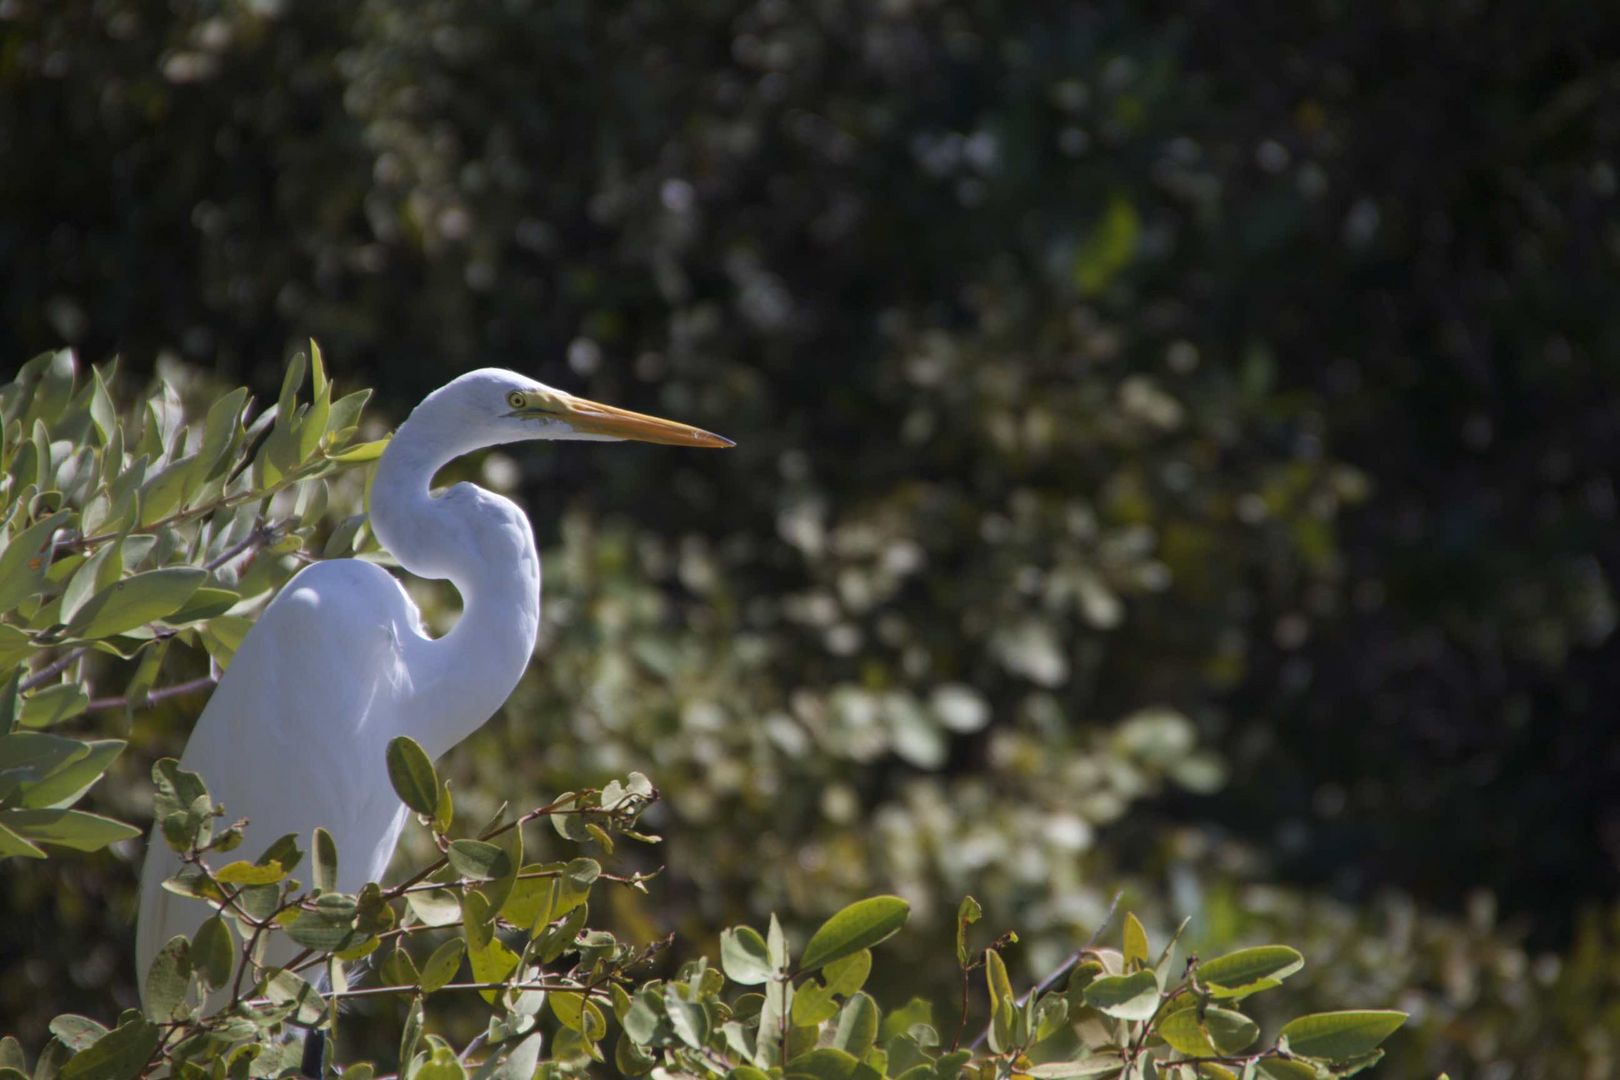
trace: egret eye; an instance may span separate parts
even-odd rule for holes
[[[507,401],[510,406],[515,409],[520,409],[524,407],[526,403],[525,395],[521,392],[515,390],[508,393],[507,397]]]

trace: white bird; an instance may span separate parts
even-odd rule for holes
[[[370,496],[370,524],[378,540],[406,570],[420,577],[450,580],[462,598],[463,610],[453,629],[437,640],[425,635],[420,614],[397,579],[379,565],[353,558],[318,562],[295,574],[246,635],[199,719],[181,758],[181,768],[199,773],[229,820],[248,818],[242,850],[251,857],[285,834],[295,833],[307,852],[317,825],[331,832],[339,855],[338,889],[351,893],[384,874],[407,815],[386,775],[385,748],[393,737],[409,734],[435,759],[484,724],[507,698],[527,666],[538,629],[541,569],[530,523],[519,505],[467,482],[436,493],[429,488],[436,472],[453,459],[480,448],[535,439],[633,440],[696,447],[728,447],[732,442],[700,429],[587,401],[513,372],[486,368],[459,377],[425,398],[396,432],[378,464]],[[142,982],[160,948],[176,934],[191,935],[211,912],[209,905],[169,893],[161,884],[180,864],[155,828],[143,872],[137,934],[137,969]],[[296,951],[280,934],[281,946],[265,956],[268,963],[284,961]]]

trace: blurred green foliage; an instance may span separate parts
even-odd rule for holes
[[[486,458],[476,476],[523,493],[547,551],[546,645],[507,716],[452,763],[470,799],[559,790],[642,766],[667,790],[670,892],[616,916],[694,931],[780,912],[807,925],[845,899],[894,888],[943,933],[949,899],[971,886],[993,918],[1026,931],[1025,975],[1037,976],[1100,919],[1119,880],[1223,945],[1277,921],[1342,943],[1335,972],[1410,967],[1421,1062],[1467,1075],[1507,1059],[1534,1075],[1604,1074],[1615,1053],[1614,933],[1588,911],[1616,896],[1620,813],[1613,584],[1620,569],[1616,524],[1615,74],[1596,45],[1615,30],[1602,6],[1444,3],[1424,7],[897,4],[432,4],[23,3],[0,13],[0,141],[12,166],[0,171],[0,355],[17,358],[67,341],[144,373],[166,349],[273,395],[292,344],[314,331],[395,418],[452,372],[491,362],[738,438],[720,469],[600,447]],[[15,964],[70,925],[97,959],[60,992],[92,1000],[120,968],[117,906],[84,905],[27,867],[6,883],[17,910],[38,913]],[[141,717],[104,795],[136,816],[147,759],[177,747],[189,711],[171,701]],[[98,858],[66,868],[84,896],[116,894],[123,866]],[[1460,914],[1481,887],[1502,898],[1505,925],[1483,930]],[[1385,886],[1422,896],[1410,951]],[[0,987],[8,1006],[36,992],[15,980]]]

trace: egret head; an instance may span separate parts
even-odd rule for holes
[[[546,385],[524,375],[504,369],[486,368],[464,374],[425,399],[416,412],[461,430],[479,445],[540,439],[617,441],[628,440],[692,447],[720,448],[733,446],[732,441],[695,427],[601,404]]]

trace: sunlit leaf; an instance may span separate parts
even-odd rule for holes
[[[69,809],[16,809],[0,811],[0,822],[9,830],[35,844],[52,844],[82,851],[94,851],[120,840],[130,839],[141,835],[141,831],[131,825],[84,811]]]
[[[732,981],[742,985],[759,985],[769,980],[772,970],[766,942],[758,932],[747,926],[740,926],[724,930],[720,935],[721,960],[725,973]]]
[[[64,630],[68,636],[87,638],[103,638],[126,632],[173,613],[185,604],[207,578],[205,570],[189,567],[168,567],[134,575],[116,582],[87,601]]]
[[[466,953],[466,943],[461,937],[449,938],[438,946],[421,967],[420,984],[424,992],[432,993],[448,983],[454,978]]]
[[[1372,1051],[1407,1020],[1407,1013],[1391,1010],[1352,1010],[1313,1014],[1297,1018],[1284,1025],[1279,1035],[1288,1039],[1291,1052],[1301,1055],[1339,1061]]]
[[[801,957],[800,970],[813,971],[827,963],[879,943],[898,931],[905,924],[910,908],[906,901],[896,896],[878,896],[855,902],[828,919],[812,936]]]
[[[1092,981],[1084,990],[1084,1000],[1087,1005],[1117,1019],[1139,1021],[1149,1019],[1157,1007],[1160,991],[1157,980],[1151,971],[1139,971],[1128,975],[1103,976]]]
[[[144,1018],[132,1018],[124,1022],[68,1061],[60,1073],[61,1080],[129,1080],[139,1073],[158,1045],[160,1034],[159,1028]]]
[[[386,756],[388,773],[395,792],[408,807],[420,814],[433,815],[438,801],[439,783],[430,758],[416,741],[407,736],[397,736],[389,742]]]

